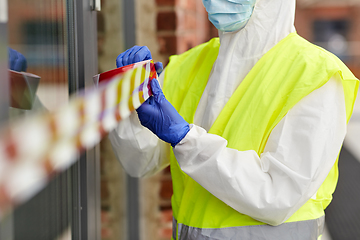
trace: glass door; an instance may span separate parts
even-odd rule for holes
[[[22,71],[40,76],[39,83],[28,90],[33,92],[33,99],[15,99],[18,104],[25,106],[10,106],[10,119],[23,118],[44,111],[52,111],[67,103],[69,96],[69,84],[75,80],[70,78],[69,64],[68,17],[68,8],[72,6],[64,0],[8,0],[9,8],[8,35],[10,51],[23,55],[27,65],[21,69],[11,65],[13,59],[10,53],[10,69],[18,72]],[[78,185],[79,185],[78,164],[75,164],[71,169],[55,176],[47,186],[29,201],[15,208],[13,214],[13,231],[14,239],[69,239],[70,235],[74,239],[78,239],[80,232],[80,207]],[[22,91],[16,88],[11,88],[12,91]],[[24,101],[30,101],[29,105]],[[12,94],[21,97],[16,93]]]
[[[0,0],[0,124],[6,123],[8,119],[9,103],[10,98],[8,88],[9,90],[8,73],[8,62],[7,41],[8,43],[7,34],[7,27],[8,17],[7,4],[7,0]],[[12,230],[12,217],[11,215],[2,219],[0,223],[0,239],[13,239]]]
[[[8,42],[7,35],[7,25],[8,19],[7,4],[7,0],[0,0],[0,77],[0,123],[8,120],[8,116],[9,96],[8,86],[9,84],[7,80],[8,78],[7,76],[8,72],[7,67],[8,69],[8,65],[7,42]]]
[[[91,4],[89,0],[8,0],[8,20],[6,24],[0,24],[0,32],[1,38],[7,37],[6,41],[0,41],[0,69],[2,85],[1,89],[10,89],[8,96],[1,100],[1,104],[7,103],[4,112],[0,112],[1,117],[10,121],[21,118],[26,118],[39,112],[54,111],[61,106],[66,105],[71,95],[92,84],[92,76],[97,73],[96,24],[96,13],[91,11]],[[69,169],[53,177],[45,188],[40,191],[30,200],[14,209],[5,228],[12,228],[10,239],[60,240],[65,239],[100,239],[100,197],[98,165],[99,159],[98,146],[82,154],[77,162]],[[24,72],[38,76],[37,80],[30,78],[26,79],[26,83],[21,87],[4,74],[18,74]],[[4,229],[3,222],[0,229]]]

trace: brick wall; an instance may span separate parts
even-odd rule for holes
[[[156,21],[157,27],[157,35],[160,48],[160,54],[161,54],[168,59],[170,55],[183,53],[191,48],[209,40],[212,37],[218,33],[214,31],[211,24],[207,19],[207,14],[203,6],[202,1],[190,0],[156,0],[157,8],[157,17]]]

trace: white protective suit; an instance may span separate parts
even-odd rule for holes
[[[259,158],[255,151],[238,151],[227,147],[227,141],[221,137],[207,133],[216,118],[237,87],[261,57],[281,40],[294,31],[295,0],[257,0],[253,14],[245,28],[237,32],[229,33],[219,32],[221,46],[218,57],[213,67],[209,80],[196,111],[195,118],[190,131],[180,143],[174,147],[175,156],[182,170],[215,196],[236,210],[268,224],[277,225],[285,221],[311,197],[315,198],[318,189],[334,164],[342,145],[346,131],[346,118],[344,94],[340,76],[334,75],[328,83],[308,95],[292,108],[273,130],[270,135],[264,151]],[[147,129],[140,125],[135,111],[128,119],[123,120],[109,136],[114,150],[119,160],[129,174],[135,177],[149,176],[161,170],[169,164],[168,154],[169,144],[163,142]],[[253,185],[263,185],[265,188],[254,188]]]

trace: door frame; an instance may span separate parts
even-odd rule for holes
[[[89,0],[67,0],[68,4],[72,4],[68,9],[68,27],[69,33],[68,37],[69,53],[69,94],[73,94],[86,88],[94,85],[92,81],[92,76],[98,73],[97,46],[97,12],[92,10],[93,1]],[[100,192],[100,151],[99,144],[93,148],[88,150],[82,154],[77,162],[78,176],[79,186],[78,190],[80,194],[78,201],[79,207],[79,214],[80,218],[78,223],[80,228],[78,239],[101,240],[101,214],[100,209],[101,205]]]

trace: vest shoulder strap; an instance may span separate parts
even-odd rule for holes
[[[165,72],[163,89],[166,97],[179,112],[185,108],[187,113],[195,111],[206,85],[213,65],[218,55],[220,43],[218,38],[213,38],[208,42],[200,45],[180,55],[170,56],[170,61]],[[193,116],[183,116],[189,123],[193,122]]]

